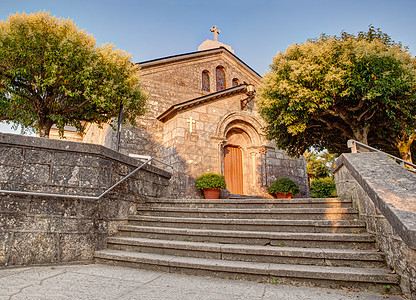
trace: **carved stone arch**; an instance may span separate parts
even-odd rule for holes
[[[253,116],[241,111],[242,112],[234,112],[227,115],[220,121],[216,129],[216,136],[223,142],[219,144],[220,161],[222,174],[224,174],[229,191],[234,194],[244,194],[248,195],[256,193],[261,171],[259,148],[262,148],[263,140],[261,134],[262,124]]]
[[[262,140],[260,132],[261,132],[262,125],[257,119],[250,115],[243,112],[233,112],[223,117],[218,124],[216,130],[216,136],[223,138],[225,140],[227,137],[227,133],[231,130],[240,129],[248,134],[251,140],[251,144],[257,146],[262,144]]]

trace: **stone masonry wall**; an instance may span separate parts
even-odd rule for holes
[[[26,195],[14,195],[0,192],[0,267],[39,264],[49,264],[79,261],[91,261],[95,250],[104,248],[106,236],[116,233],[117,225],[126,223],[128,215],[134,213],[137,205],[145,201],[145,197],[168,197],[170,173],[152,166],[146,166],[101,199],[95,200]],[[52,193],[96,196],[140,165],[136,160],[108,149],[103,146],[6,134],[0,134],[0,189]]]
[[[307,174],[306,165],[306,161],[304,157],[296,158],[291,158],[286,155],[284,151],[276,149],[273,147],[267,147],[264,162],[263,162],[265,170],[263,173],[263,187],[266,188],[270,186],[275,180],[282,177],[286,177],[291,179],[296,182],[299,187],[301,192],[293,197],[306,198],[310,197],[310,193]]]
[[[225,68],[226,76],[226,88],[232,88],[232,78],[238,78],[240,83],[246,82],[251,83],[257,86],[260,84],[259,78],[248,72],[226,54],[216,54],[196,59],[182,60],[164,65],[140,65],[141,83],[143,89],[148,93],[149,97],[146,106],[147,111],[144,116],[137,118],[138,127],[124,126],[121,133],[120,151],[125,154],[134,153],[132,154],[147,155],[161,159],[164,148],[163,141],[163,124],[155,118],[173,105],[179,103],[216,92],[215,81],[215,68],[220,65]],[[107,132],[104,144],[108,147],[115,147],[116,136],[116,132],[107,127]],[[211,85],[210,92],[202,91],[202,72],[207,69],[210,73],[210,81]],[[93,134],[87,132],[83,142],[88,142],[97,143],[97,138],[92,136]],[[98,128],[91,128],[93,132]]]
[[[304,158],[296,159],[288,157],[283,151],[275,149],[261,134],[261,118],[256,110],[250,111],[240,111],[240,101],[247,97],[245,93],[230,96],[178,112],[175,116],[165,122],[164,131],[164,161],[172,165],[175,171],[172,179],[174,183],[175,195],[181,197],[199,197],[203,195],[196,190],[194,182],[196,178],[207,172],[223,174],[222,156],[223,158],[222,148],[227,142],[227,131],[236,128],[246,131],[251,141],[246,144],[240,144],[242,152],[244,190],[244,194],[266,197],[271,197],[267,192],[267,187],[276,179],[282,177],[288,177],[297,182],[301,189],[301,193],[296,197],[309,197],[309,191],[306,172],[306,164]],[[225,125],[224,131],[217,132],[226,116],[236,117],[229,124]],[[191,116],[194,122],[191,133],[188,120]],[[188,179],[184,174],[189,174]]]
[[[353,200],[354,205],[359,211],[360,218],[365,220],[368,232],[373,233],[376,237],[378,246],[386,255],[386,259],[389,267],[401,276],[401,289],[411,299],[416,299],[416,179],[416,175],[405,170],[383,154],[377,153],[359,153],[357,154],[343,154],[337,161],[334,170],[337,189],[339,197]]]

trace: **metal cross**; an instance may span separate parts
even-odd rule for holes
[[[188,122],[190,126],[189,130],[192,134],[193,130],[193,124],[195,124],[195,119],[194,121],[191,115],[189,119],[190,120],[185,121]]]
[[[212,33],[213,31],[214,41],[217,41],[218,37],[218,34],[222,33],[221,32],[217,27],[215,24],[210,30]]]

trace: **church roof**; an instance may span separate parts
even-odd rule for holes
[[[205,56],[214,55],[218,54],[223,53],[232,57],[246,69],[251,72],[261,80],[261,75],[260,75],[243,61],[234,54],[227,49],[223,47],[218,48],[199,51],[182,54],[170,56],[165,57],[151,60],[137,63],[142,69],[145,68],[166,64],[179,61],[193,59]]]
[[[222,97],[240,93],[244,91],[245,93],[248,84],[242,84],[237,86],[220,91],[207,95],[193,99],[180,103],[173,105],[168,109],[156,118],[157,119],[163,122],[170,116],[176,113],[181,110],[182,110],[207,102],[217,99]]]

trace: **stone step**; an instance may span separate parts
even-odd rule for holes
[[[386,268],[384,261],[384,253],[372,251],[364,250],[329,249],[264,246],[231,244],[208,243],[150,239],[126,237],[112,237],[107,239],[107,245],[108,249],[121,250],[135,252],[142,252],[169,255],[215,259],[244,261],[274,263],[285,264],[296,264],[330,266]]]
[[[297,220],[350,220],[357,219],[357,210],[352,208],[259,208],[255,209],[241,208],[201,208],[179,207],[151,207],[141,206],[137,208],[138,214],[143,215],[174,217],[196,217],[219,218],[234,218],[245,219],[249,218],[256,219],[274,219]]]
[[[371,235],[365,233],[359,234],[308,233],[280,232],[245,231],[196,229],[184,228],[153,227],[147,226],[121,225],[119,228],[119,235],[123,237],[130,237],[173,240],[199,242],[209,242],[231,244],[269,245],[274,246],[299,247],[325,248],[336,249],[357,249],[367,250],[375,248],[374,239]]]
[[[395,274],[390,274],[387,269],[317,266],[251,262],[185,257],[137,252],[132,252],[106,249],[108,250],[95,251],[95,258],[98,263],[105,263],[113,265],[117,265],[142,268],[168,272],[202,276],[211,276],[232,279],[239,279],[282,284],[312,285],[325,287],[338,288],[346,288],[366,290],[380,292],[384,290],[382,285],[391,285],[391,292],[397,292],[399,277]]]
[[[357,234],[366,232],[365,226],[365,222],[361,220],[350,220],[346,221],[332,220],[287,220],[265,219],[242,219],[192,218],[170,217],[133,215],[129,217],[129,224],[140,226],[148,226],[186,228],[211,229],[254,231],[288,232],[325,233],[355,233]]]
[[[249,209],[258,208],[337,208],[352,207],[352,202],[347,200],[341,200],[337,198],[307,198],[285,199],[216,199],[166,199],[150,198],[152,199],[147,199],[145,205],[155,207],[184,207],[215,208],[251,208]]]
[[[228,199],[260,199],[263,197],[257,196],[248,195],[234,194],[230,194],[228,197]]]

